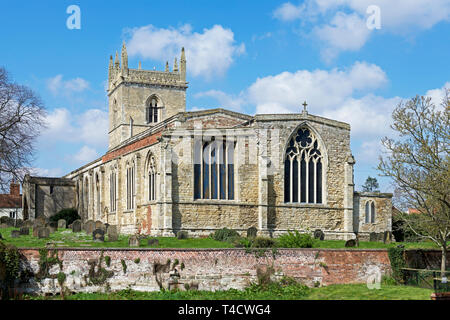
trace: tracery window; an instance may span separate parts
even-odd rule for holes
[[[290,139],[285,156],[285,202],[290,203],[323,203],[323,175],[324,165],[323,154],[318,140],[309,128],[304,127],[297,130],[296,134]]]
[[[235,145],[234,141],[227,141],[223,138],[219,139],[212,139],[212,141],[206,142],[197,141],[195,146],[194,165],[194,199],[207,199],[230,200],[234,200],[234,155]]]
[[[366,202],[365,207],[365,223],[375,223],[375,204],[373,200],[370,200]]]
[[[157,174],[156,170],[156,166],[154,157],[153,156],[150,160],[148,171],[148,183],[149,187],[148,192],[149,190],[148,199],[149,201],[153,201],[156,200],[156,174]]]

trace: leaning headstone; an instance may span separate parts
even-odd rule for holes
[[[349,239],[351,240],[347,240],[345,244],[345,247],[356,247],[356,240],[354,239]]]
[[[84,230],[88,235],[92,235],[92,233],[95,229],[95,222],[92,220],[88,220],[84,225]]]
[[[93,232],[93,240],[96,241],[104,242],[104,238],[105,232],[103,229],[95,229]]]
[[[14,238],[19,238],[20,236],[21,235],[19,230],[12,230],[11,233],[11,237]]]
[[[108,241],[118,241],[119,236],[118,229],[116,225],[110,225],[108,228],[107,234],[108,236]]]
[[[59,229],[66,229],[66,220],[62,219],[59,219],[57,223],[58,230]]]
[[[75,220],[72,224],[72,231],[75,232],[81,232],[81,220]]]
[[[38,238],[49,238],[50,234],[50,228],[46,227],[41,227],[43,228],[39,228],[38,233]]]
[[[322,241],[324,240],[324,237],[325,235],[323,231],[319,229],[316,229],[314,232],[314,238],[317,239],[318,239]]]
[[[53,233],[57,231],[58,226],[57,222],[54,222],[52,221],[48,223],[45,225],[48,229],[49,228],[50,233]]]
[[[27,227],[21,227],[19,231],[21,235],[29,235],[30,233],[29,228]]]
[[[255,227],[251,227],[247,229],[247,238],[255,238],[257,235],[257,228]]]
[[[159,244],[159,240],[154,238],[150,238],[149,240],[148,238],[148,245],[151,246],[158,246]]]
[[[392,233],[389,231],[385,231],[384,234],[383,238],[383,242],[386,244],[390,244],[392,241]]]
[[[129,241],[128,242],[129,246],[134,247],[139,247],[140,244],[139,237],[134,235],[129,237]]]

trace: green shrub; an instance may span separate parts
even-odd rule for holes
[[[61,210],[55,215],[50,218],[50,221],[54,222],[58,222],[58,220],[63,219],[65,220],[67,225],[68,225],[72,224],[75,220],[81,219],[81,218],[78,214],[77,210],[73,208],[66,208],[68,209],[63,209]]]
[[[216,230],[213,235],[213,239],[219,241],[228,241],[232,238],[239,237],[239,235],[237,231],[226,228],[224,228],[222,229]]]
[[[279,247],[284,248],[312,248],[314,243],[314,240],[310,234],[301,234],[296,230],[293,232],[288,231],[290,232],[279,237],[278,242]]]
[[[404,281],[403,276],[403,272],[402,268],[406,268],[406,262],[404,256],[404,248],[403,248],[399,246],[398,247],[394,247],[388,248],[388,256],[390,261],[392,272],[392,276],[398,284],[399,283],[403,283]]]
[[[275,247],[275,240],[270,238],[262,237],[257,237],[253,239],[252,243],[252,247],[255,248],[271,248]]]

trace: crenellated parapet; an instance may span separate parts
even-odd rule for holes
[[[172,71],[171,71],[167,60],[164,71],[150,70],[143,70],[140,61],[138,69],[128,69],[128,57],[125,43],[123,43],[121,54],[121,63],[117,51],[114,63],[111,55],[110,57],[108,83],[108,96],[123,83],[131,84],[164,86],[177,87],[185,89],[187,88],[186,75],[186,61],[184,47],[181,51],[180,67],[178,67],[177,59],[175,58]]]

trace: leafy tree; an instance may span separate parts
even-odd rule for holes
[[[418,237],[430,239],[438,245],[442,251],[441,273],[443,277],[446,269],[446,262],[450,241],[450,171],[449,160],[450,138],[450,98],[449,100],[450,90],[446,89],[446,93],[440,106],[436,106],[432,103],[431,98],[417,96],[409,101],[400,103],[394,110],[392,116],[393,120],[392,129],[398,134],[396,139],[384,137],[382,142],[386,150],[386,155],[380,158],[378,168],[383,175],[391,177],[396,186],[396,191],[400,196],[405,208],[416,208],[420,213],[410,215],[403,213],[401,218],[404,222]]]
[[[16,83],[11,80],[5,68],[0,67],[0,189],[4,191],[9,187],[9,181],[13,178],[20,181],[24,175],[28,171],[27,167],[31,164],[34,150],[34,143],[40,129],[44,127],[44,120],[45,112],[41,100],[32,90],[25,86]]]
[[[379,185],[376,178],[373,178],[369,176],[366,180],[364,185],[362,187],[364,192],[378,192],[379,190]]]

